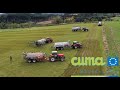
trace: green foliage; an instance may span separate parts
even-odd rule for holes
[[[72,17],[66,18],[64,22],[67,23],[74,23],[75,21],[75,19],[73,15]]]
[[[62,18],[59,16],[55,16],[57,17],[53,17],[53,23],[55,24],[59,24],[63,22]]]

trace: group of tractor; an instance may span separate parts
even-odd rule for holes
[[[54,43],[54,46],[53,46],[56,51],[52,51],[52,52],[49,56],[49,58],[46,53],[40,52],[35,52],[23,53],[24,57],[24,58],[28,63],[43,62],[47,61],[54,62],[60,60],[60,61],[64,61],[65,59],[65,58],[64,54],[59,54],[58,55],[57,50],[64,50],[65,48],[69,48],[73,49],[82,48],[82,44],[77,41],[73,41],[72,45],[69,40],[68,42],[58,42]],[[40,42],[36,44],[38,45],[35,46],[41,45],[41,43],[45,42],[45,44],[47,40],[47,43],[52,43],[53,41],[54,40],[50,38],[48,39],[47,37],[45,41],[44,39],[38,40],[37,39],[37,43],[38,41]]]
[[[73,26],[72,28],[72,32],[83,31],[88,31],[90,30],[86,27]],[[102,26],[102,22],[100,20],[98,23],[98,26]]]
[[[58,61],[58,60],[63,62],[65,59],[65,55],[63,54],[58,54],[57,50],[58,51],[59,50],[64,50],[65,48],[69,48],[73,49],[82,48],[82,44],[77,41],[73,41],[72,45],[70,42],[70,40],[66,42],[55,42],[53,46],[53,47],[56,51],[52,51],[52,52],[48,57],[46,53],[42,52],[35,52],[23,53],[24,57],[24,58],[28,63],[43,62],[48,61],[53,62]],[[41,46],[49,43],[53,43],[53,39],[49,37],[45,38],[43,38],[39,40],[35,41],[34,41],[36,46]],[[72,31],[77,31],[81,30],[84,31],[88,31],[89,29],[85,27],[82,28],[78,27],[74,27],[73,26]],[[102,26],[102,23],[100,22],[99,21],[98,26]]]

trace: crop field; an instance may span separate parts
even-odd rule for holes
[[[106,53],[104,50],[104,46],[102,36],[102,32],[103,28],[107,28],[105,30],[109,48],[113,47],[112,48],[113,51],[109,51],[108,55],[113,55],[115,54],[120,56],[120,41],[119,34],[120,36],[119,27],[120,22],[112,22],[113,23],[106,22],[105,26],[98,27],[96,23],[86,23],[70,24],[55,26],[37,27],[27,28],[21,29],[23,28],[17,29],[8,29],[0,30],[0,76],[3,77],[60,77],[68,77],[72,75],[79,75],[77,74],[86,75],[103,75],[106,71],[106,67],[96,66],[90,66],[74,67],[70,64],[71,58],[75,56],[82,57],[80,56],[91,57],[107,57]],[[58,53],[63,53],[66,57],[65,61],[63,62],[58,61],[56,62],[45,62],[31,63],[27,63],[23,58],[22,53],[25,52],[37,52],[41,51],[46,53],[48,57],[50,55],[52,50],[55,50],[52,47],[54,43],[48,44],[45,45],[40,47],[36,47],[32,42],[39,39],[43,38],[47,38],[45,37],[50,37],[55,41],[53,42],[57,42],[61,41],[62,42],[70,40],[70,42],[74,41],[78,41],[82,43],[83,44],[83,48],[79,49],[67,49],[58,51]],[[88,32],[77,31],[79,32],[72,32],[71,29],[74,26],[80,26],[85,27],[83,26],[90,28]],[[111,36],[109,33],[113,34],[116,47],[113,46],[112,43],[110,45]],[[93,72],[87,73],[82,73],[83,70],[93,71]],[[9,57],[9,56],[13,56],[13,60],[11,63]],[[112,26],[112,29],[111,27],[113,33],[111,33],[110,26]],[[94,72],[96,69],[97,71],[98,72]],[[114,53],[111,52],[115,51],[114,52]]]

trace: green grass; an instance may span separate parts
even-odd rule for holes
[[[58,51],[58,53],[64,53],[66,57],[66,60],[63,62],[46,62],[32,63],[30,64],[25,62],[25,61],[22,57],[22,52],[36,52],[41,51],[47,53],[48,57],[49,55],[53,49],[49,47],[53,46],[53,43],[45,45],[41,47],[36,47],[32,45],[28,44],[31,42],[40,39],[40,38],[49,37],[53,38],[54,42],[62,41],[66,41],[71,40],[71,42],[75,40],[79,41],[80,42],[84,42],[88,37],[89,33],[93,34],[92,35],[90,38],[93,40],[97,40],[100,44],[100,48],[99,46],[98,49],[102,56],[103,50],[101,32],[101,27],[94,28],[98,24],[90,23],[81,23],[79,24],[71,24],[55,26],[38,27],[19,29],[8,29],[0,30],[0,71],[0,76],[5,77],[45,77],[43,76],[52,77],[57,77],[64,73],[65,69],[69,66],[71,58],[77,53],[77,50],[69,49],[67,49],[63,51]],[[88,32],[72,32],[71,30],[72,26],[77,26],[77,25],[85,27],[83,26],[85,26],[89,28],[91,30]],[[9,58],[10,54],[13,58],[13,62],[11,64]],[[95,49],[93,48],[89,48],[91,51]],[[94,30],[96,30],[95,34],[94,35]],[[84,46],[84,43],[83,44]]]
[[[109,49],[109,53],[108,56],[112,56],[115,57],[116,56],[120,58],[120,22],[116,21],[111,21],[113,22],[107,22],[106,25],[106,30],[107,34],[106,32],[107,36]],[[116,71],[118,72],[119,71],[120,71],[120,66],[116,66],[118,67],[113,67],[113,74],[115,70]],[[120,72],[119,72],[119,76],[120,76]],[[112,28],[112,32],[111,30]]]

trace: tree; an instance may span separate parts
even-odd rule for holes
[[[55,24],[59,24],[63,22],[62,18],[59,16],[55,16],[57,17],[53,17],[53,23]]]

